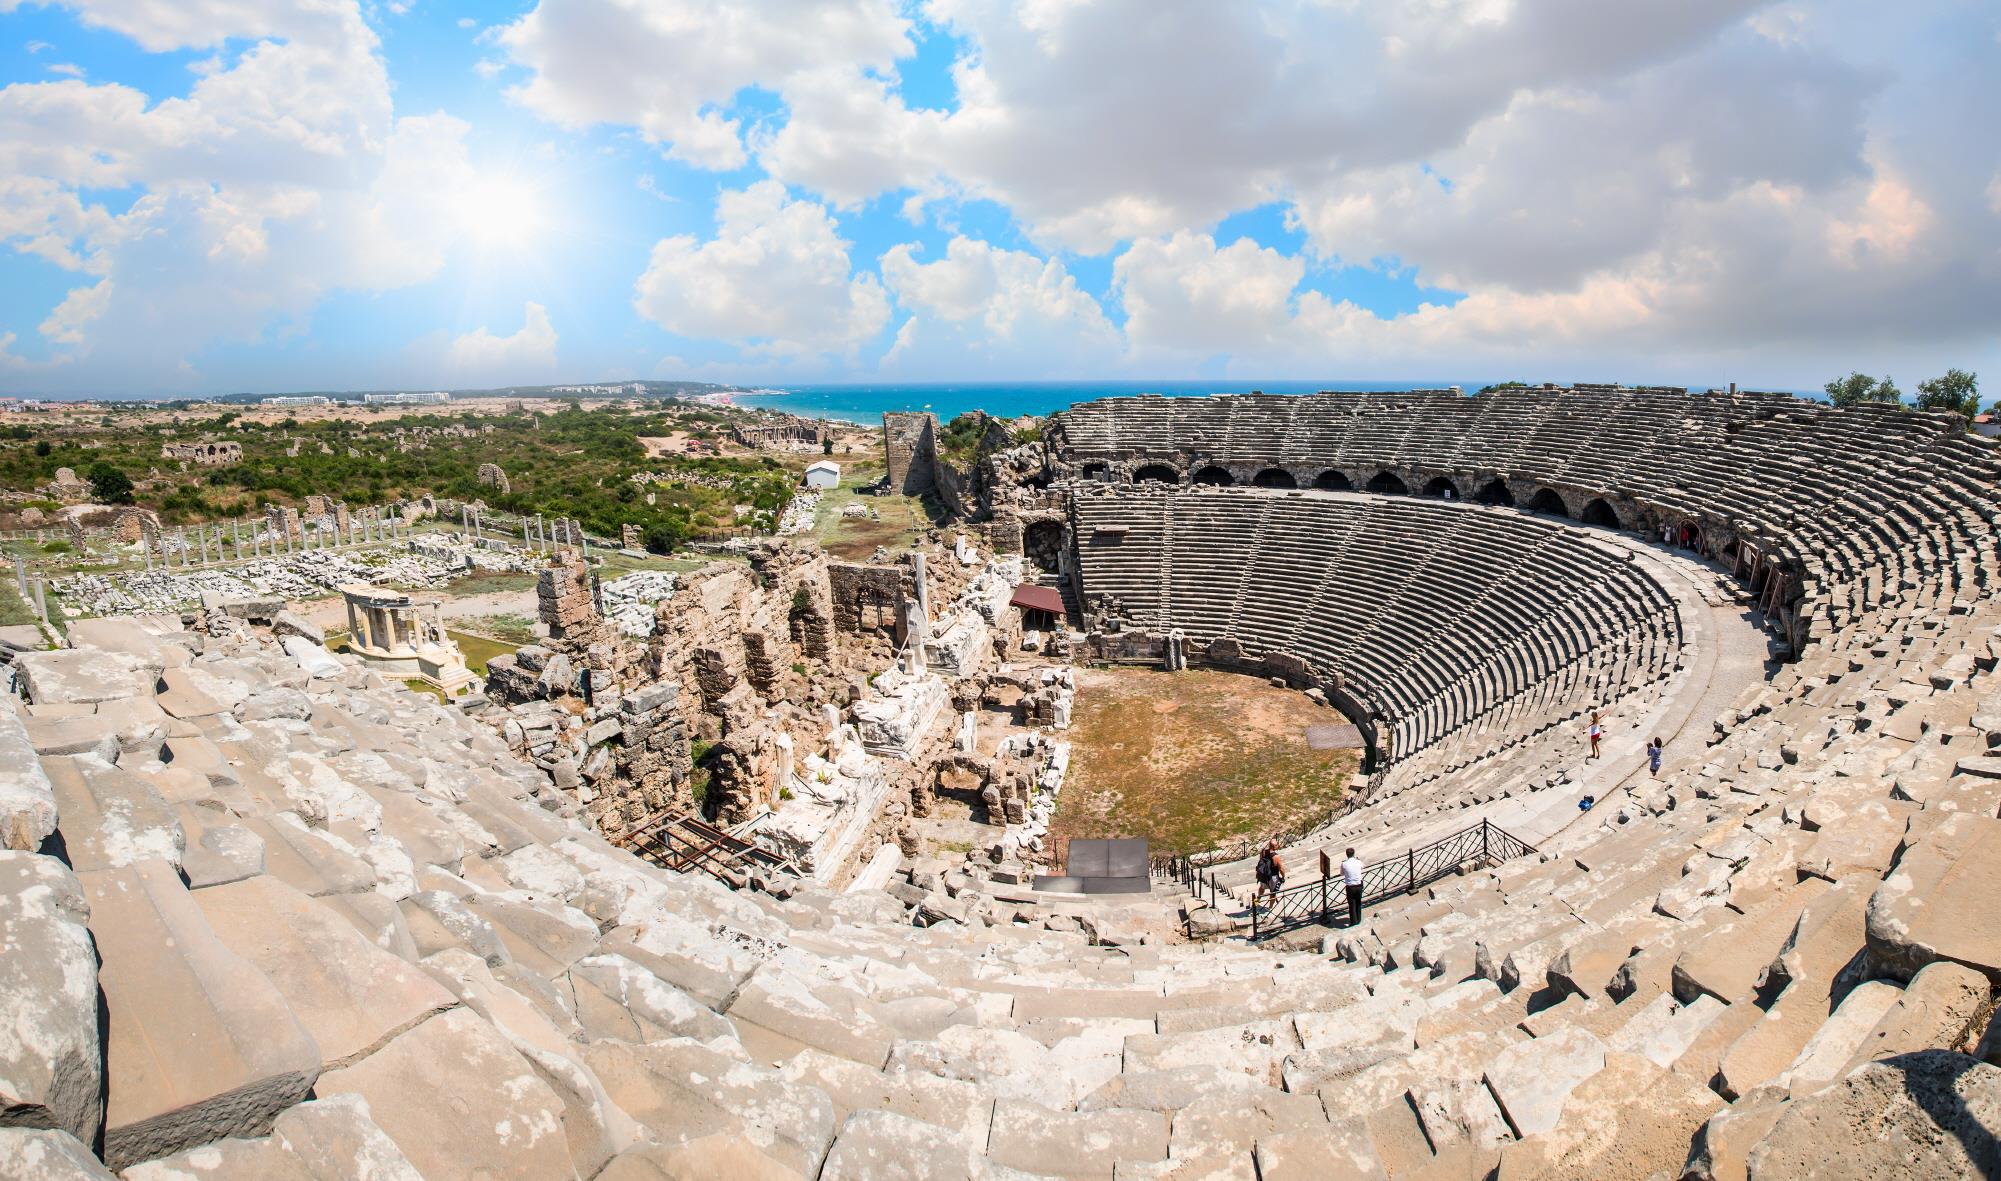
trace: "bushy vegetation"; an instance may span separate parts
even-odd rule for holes
[[[161,414],[107,416],[93,427],[6,433],[0,440],[0,485],[23,490],[46,485],[64,465],[83,473],[101,502],[143,504],[171,522],[238,516],[273,503],[297,505],[309,494],[328,494],[357,507],[424,495],[485,502],[499,511],[576,519],[591,533],[617,538],[624,523],[639,525],[648,549],[666,553],[688,540],[721,536],[744,526],[769,527],[792,493],[797,476],[774,456],[649,458],[637,439],[728,420],[715,411],[667,409],[637,413],[618,405],[587,409],[574,405],[543,415],[430,415],[260,423],[229,412],[202,420],[172,422]],[[185,471],[159,454],[165,442],[224,436],[242,443],[244,459],[234,465]],[[480,485],[476,476],[482,463],[498,463],[509,477],[510,492]],[[397,429],[405,439],[427,432],[422,446],[399,451]],[[473,432],[463,437],[435,433],[456,424]],[[634,480],[651,472],[659,481]]]
[[[1979,413],[1977,374],[1952,367],[1943,375],[1917,382],[1915,403],[1905,403],[1901,390],[1889,376],[1876,378],[1858,371],[1826,383],[1824,390],[1835,406],[1844,408],[1867,403],[1882,403],[1909,407],[1914,404],[1917,409],[1957,413],[1970,421]]]

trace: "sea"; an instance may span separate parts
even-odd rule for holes
[[[1002,418],[1049,414],[1077,403],[1107,397],[1154,393],[1165,396],[1192,397],[1257,391],[1280,394],[1303,394],[1326,390],[1357,391],[1391,391],[1458,386],[1470,393],[1498,379],[1450,379],[1380,382],[1217,380],[1140,381],[1128,380],[1007,383],[807,384],[732,394],[732,402],[749,407],[779,410],[805,416],[879,426],[883,412],[930,410],[943,422],[975,408]]]

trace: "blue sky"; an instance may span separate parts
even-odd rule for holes
[[[1997,17],[1976,2],[1887,11],[1881,5],[1607,1],[1581,22],[1556,0],[1390,0],[1347,13],[1304,2],[1180,9],[1126,0],[1026,8],[993,0],[779,0],[748,7],[711,0],[536,0],[526,3],[85,0],[0,6],[0,391],[143,395],[316,388],[423,387],[654,377],[742,382],[1240,377],[1383,380],[1449,373],[1810,387],[1850,368],[1892,372],[1903,383],[1992,358],[2001,273],[2001,164],[1986,117],[1996,109]]]

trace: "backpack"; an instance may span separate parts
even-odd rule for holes
[[[1276,860],[1269,850],[1261,853],[1257,866],[1256,872],[1259,882],[1269,884],[1278,879],[1279,875],[1276,864]]]

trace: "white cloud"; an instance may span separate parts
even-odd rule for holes
[[[86,72],[83,67],[73,63],[52,63],[45,67],[48,72],[80,79],[86,76]]]
[[[460,375],[477,375],[510,384],[526,382],[552,374],[556,364],[557,334],[544,307],[530,300],[524,306],[522,327],[510,335],[497,337],[484,326],[453,339],[446,354],[450,365]]]
[[[746,160],[740,124],[721,113],[743,88],[754,85],[781,86],[787,77],[833,61],[853,70],[892,70],[896,58],[912,52],[907,23],[894,0],[770,0],[750,6],[727,0],[540,0],[533,9],[499,32],[498,42],[533,75],[510,93],[537,114],[571,128],[604,123],[636,127],[651,142],[663,145],[671,156],[708,169],[733,170]]]
[[[185,363],[215,341],[298,331],[324,294],[336,289],[384,290],[435,276],[458,226],[448,201],[470,183],[464,123],[443,115],[394,118],[377,42],[352,0],[315,0],[295,6],[208,1],[192,4],[106,0],[80,9],[84,21],[130,34],[148,48],[213,45],[240,37],[270,37],[228,54],[200,76],[186,96],[155,102],[129,86],[65,81],[0,87],[0,242],[98,280],[74,289],[40,326],[46,341],[90,362],[74,368],[74,379],[111,387],[150,389],[200,378]],[[114,215],[84,195],[94,188],[139,190],[129,208]]]
[[[1096,301],[1081,289],[1060,261],[1003,249],[975,239],[954,237],[944,258],[929,263],[917,261],[917,248],[906,243],[891,248],[880,261],[885,284],[899,305],[913,313],[901,326],[882,367],[908,375],[963,376],[974,370],[986,377],[1041,375],[1056,371],[1078,376],[1115,368],[1123,351],[1119,334]]]
[[[783,358],[849,351],[879,332],[888,318],[888,305],[880,284],[870,274],[851,275],[849,251],[826,208],[815,201],[791,200],[777,181],[762,181],[742,191],[724,191],[717,200],[717,234],[705,243],[685,235],[663,239],[654,245],[648,265],[636,284],[635,307],[644,317],[681,336],[725,340],[748,346],[757,354]]]

